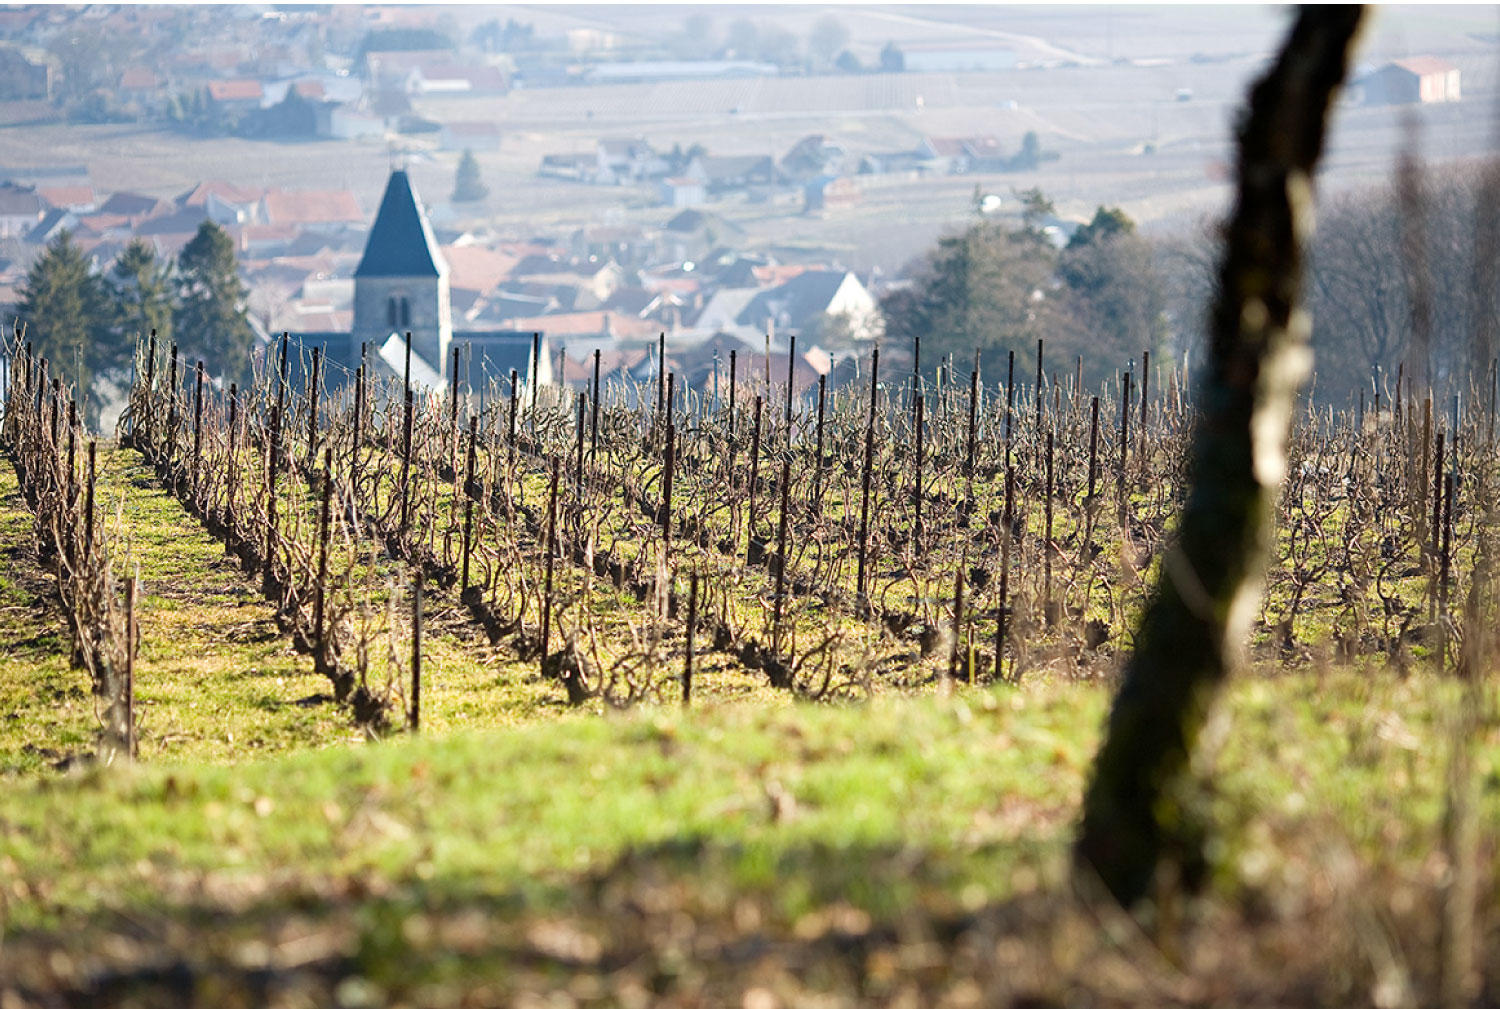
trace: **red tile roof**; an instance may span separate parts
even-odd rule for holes
[[[210,96],[216,101],[260,101],[263,96],[263,90],[259,81],[241,79],[234,80],[210,81],[207,86]]]
[[[198,206],[204,204],[210,195],[214,195],[230,203],[237,204],[250,204],[261,198],[264,192],[261,188],[240,186],[221,180],[209,180],[198,184],[175,199],[180,206]]]
[[[266,192],[262,200],[266,222],[270,224],[303,224],[362,223],[365,218],[354,195],[347,190],[321,190],[301,191],[271,190]]]
[[[449,267],[450,287],[454,290],[469,290],[485,294],[507,279],[520,257],[478,246],[442,246],[441,252]]]
[[[54,207],[69,208],[76,206],[87,206],[96,204],[96,195],[90,186],[59,186],[42,188],[38,190],[39,195]]]
[[[1444,74],[1458,69],[1455,65],[1439,58],[1428,56],[1420,56],[1392,61],[1395,65],[1419,76],[1426,76],[1436,74]]]

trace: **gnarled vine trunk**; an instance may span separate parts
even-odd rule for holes
[[[1312,223],[1312,179],[1325,139],[1328,113],[1342,83],[1363,10],[1358,6],[1302,7],[1274,65],[1254,87],[1239,131],[1238,198],[1227,232],[1211,326],[1189,491],[1177,540],[1165,556],[1159,584],[1143,618],[1086,795],[1076,857],[1122,905],[1133,905],[1149,892],[1159,866],[1171,858],[1192,864],[1194,853],[1176,850],[1190,816],[1180,801],[1190,755],[1214,696],[1237,659],[1260,599],[1261,575],[1271,536],[1270,519],[1285,467],[1285,448],[1295,397],[1309,370],[1308,319],[1299,307],[1304,248]]]

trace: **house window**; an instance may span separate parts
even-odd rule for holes
[[[411,325],[410,318],[409,303],[407,297],[400,297],[400,309],[401,325],[403,328]]]
[[[394,329],[398,324],[398,314],[397,299],[393,297],[388,299],[387,310],[387,317],[388,325]]]

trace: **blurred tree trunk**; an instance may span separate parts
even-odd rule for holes
[[[1239,132],[1238,197],[1226,236],[1209,336],[1209,354],[1201,391],[1189,493],[1176,541],[1164,558],[1160,580],[1143,619],[1088,787],[1075,855],[1080,868],[1092,871],[1120,904],[1130,907],[1150,892],[1160,866],[1173,863],[1191,877],[1202,856],[1186,829],[1195,817],[1183,800],[1190,755],[1220,684],[1237,661],[1259,601],[1272,512],[1285,467],[1285,447],[1295,397],[1309,370],[1308,319],[1299,307],[1304,247],[1312,225],[1312,177],[1324,143],[1327,116],[1342,83],[1363,10],[1360,6],[1302,7],[1273,67],[1254,87]]]

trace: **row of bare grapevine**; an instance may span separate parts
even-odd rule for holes
[[[14,467],[25,503],[34,518],[39,558],[53,576],[71,641],[71,659],[75,667],[88,671],[100,726],[99,757],[105,761],[134,755],[133,666],[135,634],[133,616],[134,579],[122,587],[114,571],[113,543],[96,518],[96,441],[85,434],[71,387],[58,376],[49,376],[49,361],[36,355],[19,330],[8,340],[0,335],[0,369],[4,374],[4,413],[0,425],[0,447]]]
[[[568,393],[498,379],[474,397],[433,395],[368,362],[336,384],[317,354],[291,356],[280,341],[250,391],[215,390],[147,347],[132,404],[132,434],[187,503],[258,571],[296,640],[353,690],[365,669],[338,671],[338,655],[367,650],[346,633],[376,566],[398,561],[457,598],[492,640],[537,658],[577,702],[596,695],[620,704],[661,692],[675,662],[686,657],[684,591],[695,582],[696,630],[729,661],[807,694],[843,693],[880,671],[896,680],[925,677],[919,658],[935,654],[951,676],[1018,679],[1030,668],[1090,667],[1123,647],[1147,592],[1149,565],[1170,559],[1171,522],[1181,502],[1192,409],[1177,371],[1152,367],[1148,356],[1096,395],[1045,371],[1039,345],[1036,384],[1022,386],[1012,365],[1000,383],[945,361],[936,381],[882,374],[875,354],[857,383],[800,397],[760,376],[731,375],[722,396],[680,389],[670,373],[650,383]],[[1295,430],[1294,471],[1277,516],[1278,544],[1264,615],[1264,646],[1292,660],[1329,632],[1344,657],[1374,652],[1404,659],[1413,645],[1448,655],[1460,632],[1452,607],[1472,563],[1493,410],[1466,408],[1445,429],[1400,381],[1357,413],[1308,410]],[[333,514],[320,530],[319,493]],[[635,603],[622,620],[614,595]]]

